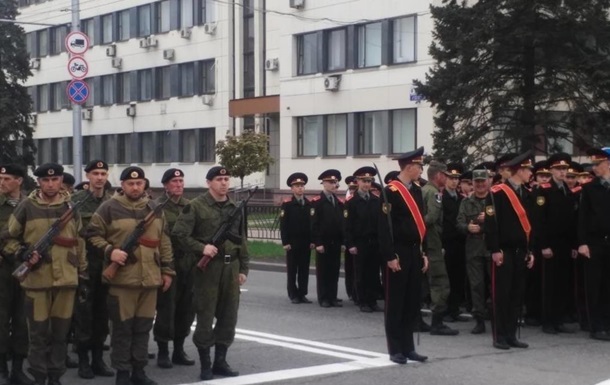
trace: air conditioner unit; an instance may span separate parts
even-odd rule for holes
[[[265,64],[265,70],[270,71],[275,71],[279,69],[279,59],[277,58],[272,58],[270,59],[266,59]]]
[[[204,94],[202,97],[202,102],[203,104],[208,106],[212,106],[214,102],[214,95],[210,94]]]
[[[156,37],[152,36],[148,36],[147,38],[147,42],[149,47],[157,47],[158,45],[158,41]]]
[[[92,120],[93,110],[92,108],[88,108],[83,110],[82,111],[82,118],[83,120],[87,120],[91,121]]]
[[[205,33],[211,35],[215,35],[216,31],[217,25],[216,23],[205,23],[203,27]]]
[[[112,58],[112,67],[115,68],[120,69],[122,66],[122,58],[118,58],[114,57],[116,58]]]
[[[173,49],[167,49],[163,50],[163,58],[166,60],[173,60],[175,56],[175,50]]]
[[[341,80],[341,76],[329,76],[324,78],[324,86],[325,90],[330,91],[338,91]]]
[[[29,125],[32,126],[36,126],[37,124],[37,114],[35,113],[28,115],[27,120]]]
[[[135,103],[133,104],[131,104],[126,110],[126,115],[130,117],[135,117],[136,115],[136,107]]]
[[[41,63],[40,58],[33,58],[35,59],[30,59],[29,64],[29,68],[32,69],[39,70],[40,68]]]
[[[149,48],[150,46],[148,40],[148,38],[144,38],[139,40],[139,44],[140,48]]]
[[[184,39],[190,39],[192,34],[192,29],[190,28],[184,28],[180,30],[180,37]]]
[[[290,7],[293,8],[297,9],[301,9],[303,8],[305,4],[305,0],[290,0]]]
[[[107,47],[106,48],[106,56],[111,57],[115,57],[116,55],[116,44],[115,46],[114,44]]]

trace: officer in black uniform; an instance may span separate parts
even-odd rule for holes
[[[312,199],[312,206],[310,210],[312,227],[312,240],[316,249],[316,268],[318,303],[323,307],[342,307],[342,303],[337,297],[338,283],[341,261],[341,248],[343,240],[343,208],[344,202],[334,194],[336,184],[342,179],[339,170],[329,169],[320,174],[318,179],[322,181],[323,190],[319,195]]]
[[[348,298],[358,305],[359,301],[355,288],[354,256],[345,248],[343,255],[344,265],[344,282],[346,291]],[[358,189],[358,184],[355,175],[350,175],[345,178],[345,182],[347,185],[348,189],[345,196],[345,202],[347,202],[354,197]]]
[[[353,257],[354,265],[354,290],[361,312],[370,313],[379,310],[377,303],[379,276],[379,269],[378,220],[381,200],[370,192],[373,179],[377,174],[375,168],[366,166],[359,169],[354,173],[359,188],[346,203],[344,211],[345,223],[345,245],[348,253]]]
[[[499,349],[520,348],[527,348],[528,344],[518,340],[516,336],[517,324],[521,309],[525,287],[525,275],[526,267],[533,267],[534,259],[530,252],[532,243],[534,226],[532,211],[532,195],[523,185],[530,180],[532,164],[529,152],[504,163],[504,167],[509,168],[511,176],[506,181],[491,188],[491,192],[486,199],[484,228],[486,244],[492,255],[492,295],[494,318],[493,346]]]
[[[425,247],[425,224],[423,218],[424,203],[421,189],[416,183],[422,172],[424,147],[397,157],[401,171],[396,181],[384,188],[385,197],[380,213],[378,234],[381,255],[386,262],[387,272],[385,306],[385,328],[390,360],[396,363],[405,364],[407,359],[422,362],[428,358],[415,352],[413,333],[419,319],[422,281],[423,272],[427,271],[428,261],[422,251]],[[405,196],[412,205],[408,205]]]
[[[293,304],[310,303],[312,302],[307,298],[311,249],[313,245],[311,241],[310,213],[311,203],[304,195],[304,190],[309,178],[303,173],[298,172],[290,175],[287,180],[287,185],[291,188],[293,195],[282,203],[280,213],[280,229],[282,244],[286,252],[287,274],[287,286],[288,296]]]
[[[591,338],[604,341],[610,341],[610,279],[610,227],[610,177],[610,153],[600,149],[590,149],[587,153],[591,158],[596,176],[592,181],[582,186],[581,196],[578,217],[578,241],[579,245],[578,252],[585,260],[586,291],[589,316]]]
[[[542,313],[542,331],[548,334],[567,333],[575,332],[563,324],[563,318],[567,311],[567,298],[571,298],[570,285],[572,269],[572,259],[576,257],[576,233],[577,203],[574,195],[568,188],[565,182],[565,178],[571,159],[570,155],[563,153],[558,153],[551,156],[547,161],[552,177],[548,183],[541,183],[535,191],[536,207],[539,213],[540,226],[537,245],[542,257],[542,296],[543,300]]]

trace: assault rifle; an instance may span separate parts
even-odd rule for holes
[[[49,258],[47,252],[50,247],[54,244],[55,239],[68,222],[73,219],[74,215],[87,200],[93,195],[89,192],[84,199],[74,204],[69,204],[69,208],[61,217],[56,220],[42,237],[33,245],[29,247],[25,246],[18,252],[19,257],[23,262],[16,268],[11,275],[21,282],[25,280],[27,276],[35,265],[35,264],[31,262],[33,252],[37,252],[41,258],[38,262],[39,263],[44,259]]]
[[[149,226],[150,226],[156,217],[172,198],[172,196],[168,195],[167,199],[155,207],[152,211],[147,214],[145,218],[140,221],[132,232],[124,241],[119,250],[126,252],[128,256],[125,263],[133,263],[135,258],[133,252],[139,244],[141,237]],[[111,262],[107,268],[102,273],[103,277],[109,280],[113,279],[121,265],[115,262]]]
[[[249,190],[249,193],[246,199],[242,200],[231,212],[227,218],[217,230],[208,244],[211,244],[218,248],[228,239],[233,243],[240,244],[243,238],[237,234],[231,233],[231,229],[236,220],[240,217],[242,211],[259,187],[255,186],[253,189]],[[204,255],[197,264],[198,268],[204,271],[211,260],[212,257]]]

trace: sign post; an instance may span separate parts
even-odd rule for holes
[[[83,165],[82,152],[82,123],[81,104],[85,102],[89,94],[89,89],[84,81],[78,80],[82,82],[83,88],[81,89],[72,81],[68,87],[68,95],[70,95],[70,90],[74,88],[74,96],[70,97],[73,102],[72,110],[73,118],[73,171],[76,184],[80,183],[82,179],[82,169]],[[85,66],[85,70],[73,72],[70,68],[73,63],[79,63],[75,56],[84,54],[89,49],[89,39],[85,34],[80,32],[80,0],[71,0],[71,33],[67,35],[65,40],[66,48],[72,57],[68,65],[68,69],[73,79],[79,79],[74,74],[86,76],[88,69],[87,63],[81,57],[80,59]],[[82,103],[77,103],[79,89],[81,93],[86,89]],[[80,67],[75,67],[75,69],[83,69]]]

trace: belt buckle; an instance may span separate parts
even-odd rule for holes
[[[225,255],[224,258],[224,263],[225,265],[229,265],[231,262],[231,255]]]

